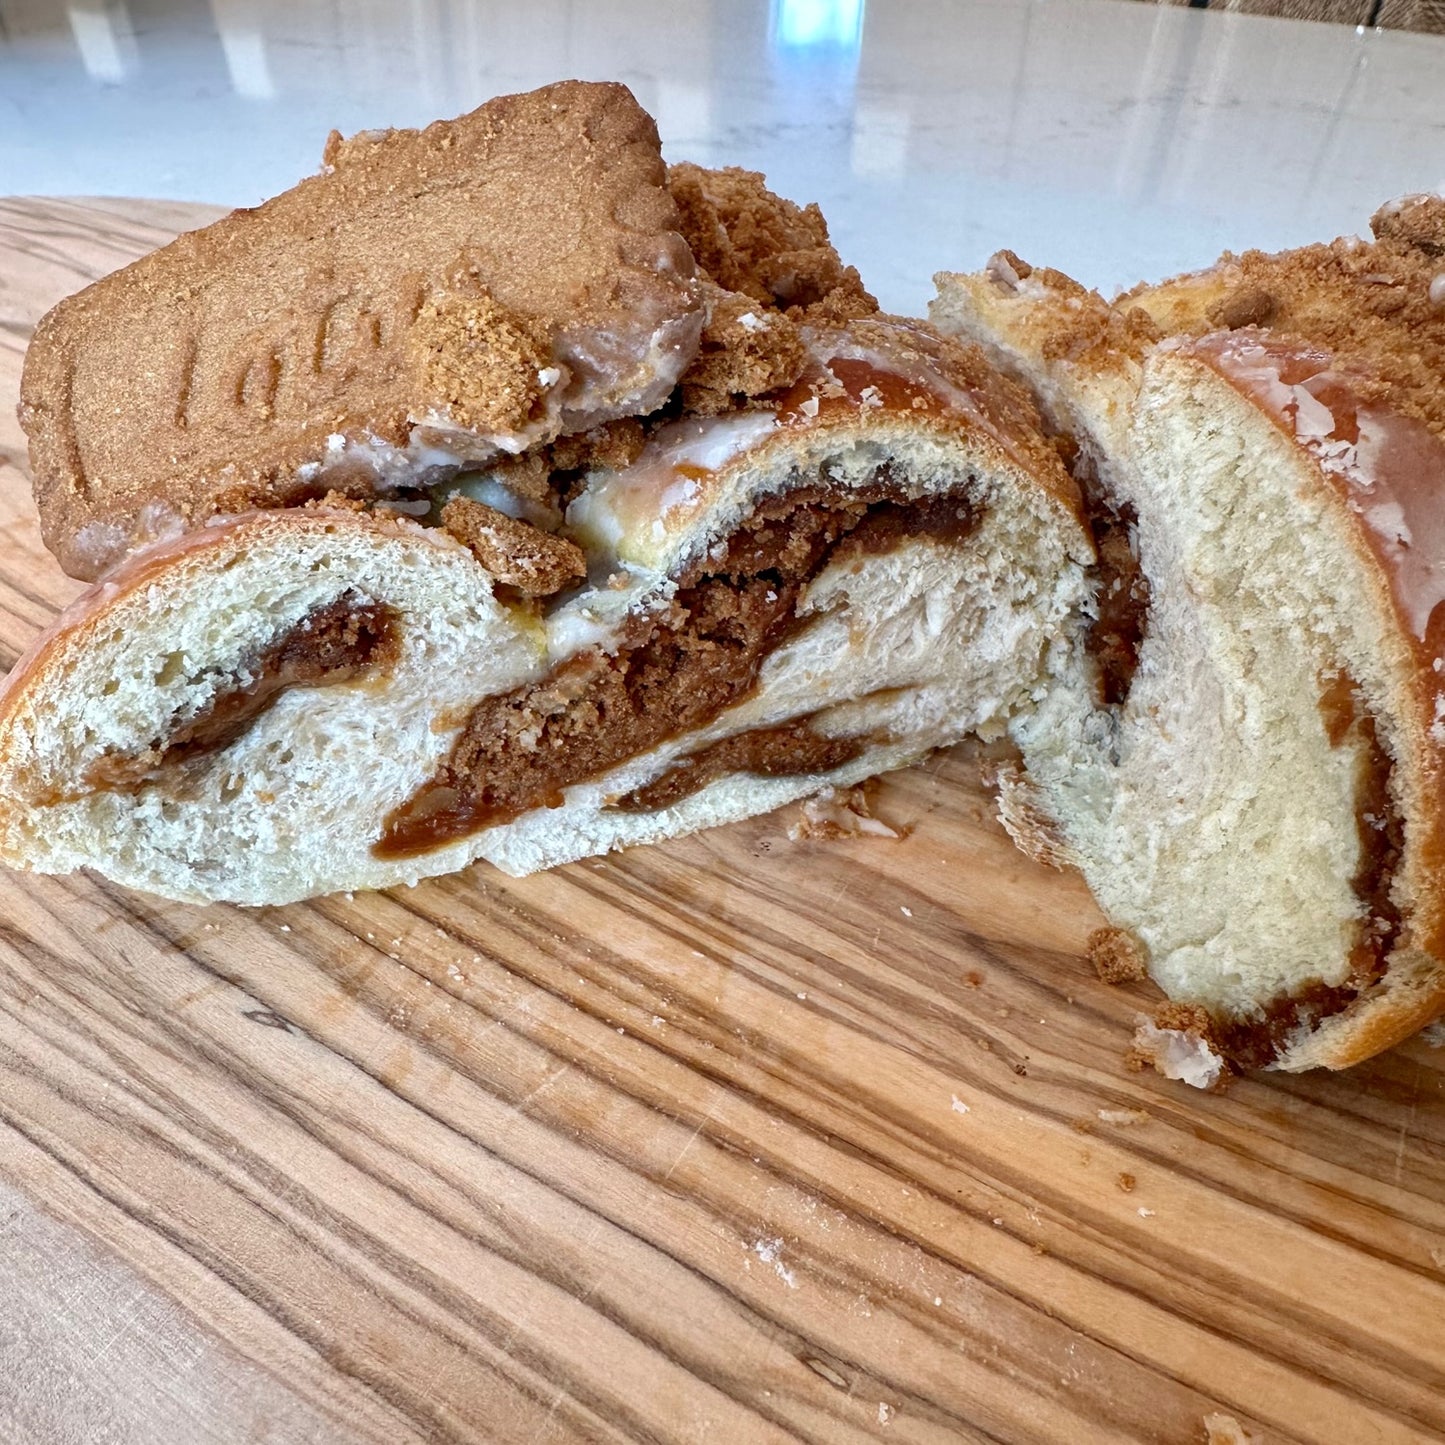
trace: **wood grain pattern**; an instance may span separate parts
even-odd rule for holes
[[[1445,1438],[1445,1053],[1419,1040],[1345,1077],[1259,1078],[1212,1097],[1123,1068],[1128,1036],[1151,991],[1100,985],[1080,956],[1097,917],[1079,880],[1031,865],[1004,840],[965,749],[884,783],[878,811],[911,831],[903,842],[789,843],[779,816],[517,882],[481,868],[412,889],[260,911],[168,905],[93,880],[0,876],[0,1178],[0,1282],[0,1432],[7,1441],[91,1440],[99,1414],[116,1440],[1200,1442],[1215,1411],[1271,1442],[1382,1442]],[[11,408],[27,329],[54,298],[210,212],[153,202],[0,202],[0,648],[9,662],[73,590],[39,547]]]

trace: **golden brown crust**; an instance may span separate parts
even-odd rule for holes
[[[548,597],[586,578],[586,556],[576,544],[545,532],[474,500],[457,496],[444,505],[441,524],[470,550],[497,581],[529,597]]]
[[[1278,1067],[1288,1070],[1322,1067],[1344,1069],[1365,1061],[1409,1039],[1445,1013],[1445,979],[1437,979],[1433,986],[1400,988],[1388,973],[1381,987],[1338,1016],[1324,1021],[1315,1033],[1282,1054]],[[1403,960],[1392,960],[1391,969],[1404,968]],[[1436,960],[1425,961],[1426,968],[1439,968]]]
[[[1077,484],[1061,463],[1058,452],[1045,437],[1042,420],[1032,396],[1022,385],[999,372],[979,346],[945,335],[927,322],[883,315],[853,321],[845,333],[906,368],[915,359],[925,363],[976,407],[981,421],[1013,461],[1069,509],[1074,518],[1083,518],[1083,502]]]
[[[544,345],[575,358],[599,335],[625,336],[632,350],[601,359],[619,372],[636,371],[655,335],[690,353],[701,324],[700,302],[651,120],[622,86],[567,82],[525,95],[500,98],[457,120],[328,143],[327,169],[274,200],[188,235],[63,302],[41,321],[27,358],[20,416],[29,436],[44,537],[72,574],[92,577],[135,537],[186,527],[220,510],[293,504],[330,487],[358,496],[374,489],[376,472],[364,455],[314,481],[301,470],[326,458],[328,437],[373,446],[405,446],[412,421],[454,408],[486,425],[532,414],[541,378],[524,374]]]

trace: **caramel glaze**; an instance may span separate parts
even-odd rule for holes
[[[810,719],[805,717],[774,727],[756,729],[719,740],[696,753],[685,756],[648,784],[623,796],[610,806],[622,811],[647,812],[670,807],[730,773],[743,773],[766,777],[793,776],[828,773],[861,755],[869,743],[868,737],[828,737],[814,731]]]
[[[389,814],[372,852],[381,859],[419,855],[542,806],[560,806],[565,788],[597,777],[679,734],[702,727],[751,692],[764,659],[800,625],[794,610],[805,584],[831,563],[864,553],[885,552],[912,535],[957,542],[972,532],[977,520],[961,497],[939,497],[910,501],[890,481],[885,466],[870,487],[846,490],[815,485],[763,502],[729,540],[721,559],[706,558],[680,579],[677,592],[664,614],[636,618],[613,656],[594,648],[566,662],[542,680],[484,700],[475,706],[446,761],[415,795]],[[780,739],[767,746],[769,768],[783,769]]]
[[[220,690],[198,713],[175,723],[167,733],[141,752],[105,754],[91,764],[83,776],[83,792],[133,790],[158,778],[163,772],[207,757],[234,744],[286,691],[294,687],[323,687],[390,672],[401,650],[398,618],[394,608],[348,592],[310,613],[235,669],[237,676],[248,680]]]
[[[816,363],[808,368],[794,385],[773,400],[779,422],[785,425],[809,425],[824,417],[841,413],[854,418],[861,409],[876,409],[913,416],[939,413],[947,409],[946,402],[931,387],[863,358],[832,357],[827,360],[825,369]]]

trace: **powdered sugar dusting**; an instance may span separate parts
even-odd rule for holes
[[[794,1289],[798,1288],[795,1274],[783,1263],[781,1255],[783,1243],[781,1238],[762,1238],[754,1242],[751,1247],[753,1253],[764,1263],[772,1266],[779,1278],[790,1288]]]

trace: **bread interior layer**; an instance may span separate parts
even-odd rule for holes
[[[348,591],[318,606],[290,626],[255,647],[250,656],[217,675],[212,686],[189,709],[176,713],[146,746],[104,751],[83,769],[78,797],[93,791],[133,789],[231,746],[291,688],[335,686],[363,678],[381,679],[394,667],[401,645],[396,609]],[[179,670],[185,665],[177,653],[167,665]]]
[[[1236,1052],[1269,1056],[1302,1015],[1338,1009],[1375,970],[1395,931],[1390,875],[1400,846],[1377,672],[1381,628],[1371,612],[1342,600],[1370,595],[1353,552],[1297,448],[1222,384],[1187,387],[1166,372],[1145,385],[1133,440],[1135,464],[1112,473],[1109,503],[1114,513],[1138,516],[1133,542],[1149,586],[1147,615],[1126,694],[1105,702],[1096,678],[1056,693],[1018,730],[1028,765],[1079,851],[1089,883],[1110,917],[1134,930],[1149,949],[1154,976],[1171,996],[1238,1019]]]
[[[895,550],[905,538],[957,547],[974,531],[976,514],[961,494],[911,498],[891,484],[883,467],[869,485],[856,488],[802,487],[760,503],[728,540],[682,576],[664,608],[632,615],[615,647],[593,646],[571,657],[542,679],[477,703],[442,768],[388,817],[374,852],[381,858],[411,857],[559,800],[566,788],[599,776],[668,740],[703,728],[753,690],[765,660],[800,625],[797,607],[807,585],[830,567],[846,567]],[[685,757],[672,765],[666,778],[629,792],[616,806],[641,812],[673,804],[727,771],[754,771],[770,776],[826,773],[861,754],[869,738],[828,736],[800,717],[713,749],[705,763]]]

